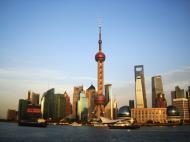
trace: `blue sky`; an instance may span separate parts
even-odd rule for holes
[[[161,74],[163,77],[163,81],[167,96],[167,91],[171,91],[179,83],[183,88],[190,84],[190,62],[189,64],[190,56],[190,0],[105,0],[98,0],[94,1],[84,0],[56,0],[52,1],[44,0],[1,0],[0,3],[0,88],[0,102],[3,106],[0,111],[0,117],[4,117],[7,108],[17,108],[18,99],[26,97],[27,91],[30,89],[41,94],[49,88],[53,87],[60,93],[66,90],[72,98],[72,90],[74,86],[83,85],[87,88],[91,83],[96,86],[97,67],[94,56],[98,49],[98,24],[100,20],[102,24],[102,30],[103,50],[106,55],[105,68],[105,83],[113,83],[113,93],[120,103],[120,105],[128,104],[128,99],[134,98],[134,65],[143,64],[145,69],[146,83],[147,92],[150,94],[150,77]]]

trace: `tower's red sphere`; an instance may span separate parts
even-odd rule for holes
[[[106,100],[104,95],[96,95],[94,99],[94,103],[97,105],[104,105],[105,101]]]
[[[95,60],[98,62],[99,61],[103,61],[104,63],[106,56],[105,58],[105,54],[103,52],[99,51],[95,56]]]

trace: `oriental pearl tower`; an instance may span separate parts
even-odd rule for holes
[[[99,51],[96,53],[95,58],[95,59],[98,64],[98,76],[97,74],[98,80],[97,78],[98,82],[97,83],[98,87],[97,94],[94,99],[95,106],[94,108],[94,112],[93,112],[95,117],[99,119],[101,117],[99,116],[104,116],[104,106],[105,102],[104,89],[104,64],[105,58],[106,58],[104,53],[102,52],[102,48],[101,31],[101,27],[99,27],[99,42],[98,40],[99,47]]]

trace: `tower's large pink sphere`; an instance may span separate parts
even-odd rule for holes
[[[99,61],[103,61],[104,63],[106,56],[105,58],[105,54],[103,52],[99,51],[95,56],[95,60],[98,62]]]

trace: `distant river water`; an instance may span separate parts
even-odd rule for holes
[[[29,127],[19,126],[15,123],[8,123],[0,122],[0,142],[190,142],[190,126],[186,126],[168,127],[167,126],[161,127],[141,127],[140,129],[134,130],[120,129],[98,128],[85,126],[81,127],[63,126],[52,126],[50,125],[45,128]]]

